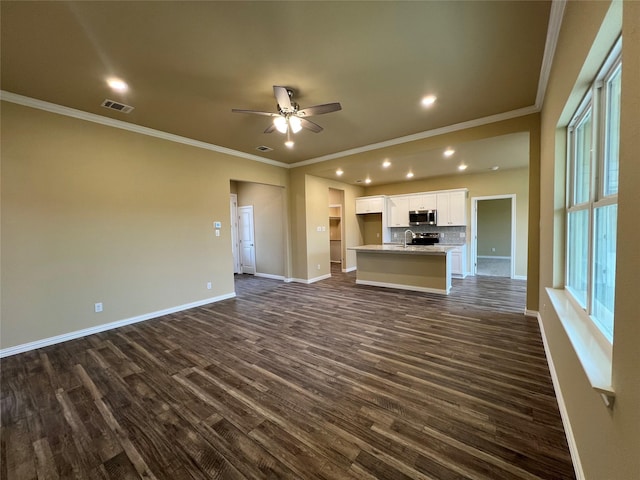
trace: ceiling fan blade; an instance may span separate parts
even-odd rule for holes
[[[284,112],[293,112],[294,109],[291,102],[288,91],[286,87],[277,86],[273,86],[274,94],[275,97],[280,109]]]
[[[279,115],[278,113],[268,112],[250,110],[232,109],[232,113],[240,113],[253,114],[267,116],[274,117]]]
[[[264,133],[271,133],[276,130],[276,128],[274,124],[272,123],[268,128],[264,130]]]
[[[301,124],[302,127],[306,129],[310,130],[316,133],[320,133],[323,129],[323,128],[315,123],[308,120],[304,118],[300,118]]]
[[[297,116],[305,117],[324,114],[336,111],[341,110],[341,104],[337,102],[332,103],[317,105],[305,108],[297,112]]]

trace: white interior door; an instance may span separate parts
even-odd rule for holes
[[[238,208],[239,216],[239,228],[241,259],[241,272],[247,274],[255,274],[255,254],[254,231],[254,225],[253,206],[243,206]]]

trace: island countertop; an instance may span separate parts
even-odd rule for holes
[[[386,253],[408,255],[445,255],[456,248],[456,246],[443,246],[435,245],[431,246],[427,245],[410,245],[406,246],[398,244],[387,244],[383,245],[375,244],[373,245],[365,245],[346,248],[349,250],[353,250],[357,252],[380,253]]]

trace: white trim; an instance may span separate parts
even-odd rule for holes
[[[506,199],[511,199],[511,245],[510,247],[511,257],[490,257],[493,258],[510,258],[510,278],[515,279],[522,279],[526,280],[526,277],[518,276],[515,274],[516,252],[517,210],[516,208],[517,194],[503,194],[497,195],[474,197],[471,198],[471,237],[470,241],[471,249],[471,275],[477,275],[477,258],[485,258],[477,255],[477,207],[478,201]]]
[[[357,269],[357,266],[352,266],[354,267],[350,267],[343,269],[342,270],[343,273],[347,273],[358,270]]]
[[[290,164],[265,158],[239,151],[138,125],[67,107],[2,90],[0,90],[0,100],[104,125],[191,146],[221,153],[288,169],[309,165],[347,156],[423,139],[524,116],[539,112],[540,108],[535,105],[435,129],[343,151]]]
[[[7,348],[0,350],[0,358],[7,357],[71,340],[94,334],[132,324],[151,319],[201,306],[236,297],[235,291],[230,293],[185,304],[161,310],[140,315],[117,321],[67,333],[23,344]]]
[[[427,293],[434,293],[448,295],[449,293],[449,287],[445,290],[426,287],[415,286],[403,284],[399,284],[366,280],[360,280],[356,279],[356,284],[371,286],[390,288],[405,290],[415,291]]]
[[[63,106],[2,90],[0,90],[0,100],[5,101],[62,115],[103,125],[121,129],[144,135],[158,138],[195,147],[242,158],[284,168],[290,168],[289,164],[264,158],[254,155],[196,140],[111,118]]]
[[[532,104],[532,106],[493,115],[431,130],[368,145],[326,155],[290,164],[288,168],[295,168],[366,152],[437,136],[471,128],[520,117],[539,112],[541,109]]]
[[[545,288],[553,309],[563,327],[579,361],[593,389],[598,392],[608,397],[607,407],[615,398],[615,392],[612,385],[612,346],[586,312],[573,303],[573,299],[565,289]]]
[[[492,259],[496,259],[509,260],[512,258],[509,256],[499,256],[481,255],[477,255],[477,258]]]
[[[535,104],[538,109],[542,108],[555,53],[560,32],[564,12],[566,4],[566,0],[553,0],[551,6],[544,52],[539,79],[538,87]]]
[[[549,348],[544,327],[540,314],[536,312],[542,340],[547,361],[563,425],[577,480],[586,480],[582,466],[580,456],[572,429],[570,420],[562,392],[557,374]]]
[[[297,283],[310,284],[323,280],[330,278],[331,278],[331,273],[327,274],[309,279],[292,278],[286,279],[285,278],[285,282],[293,282]]]
[[[282,275],[277,275],[264,273],[260,273],[256,272],[253,276],[259,277],[277,280],[285,281],[285,277]]]

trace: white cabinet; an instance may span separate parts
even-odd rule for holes
[[[456,191],[437,193],[437,226],[465,226],[467,222],[466,217],[466,190],[462,190]]]
[[[413,195],[409,197],[409,211],[433,210],[437,209],[437,194],[420,194],[418,195]]]
[[[392,196],[387,198],[388,223],[388,227],[409,227],[409,196]]]
[[[463,246],[457,247],[451,251],[450,255],[451,259],[451,274],[466,277],[466,245],[461,245]]]
[[[382,213],[384,205],[384,196],[372,196],[370,197],[362,197],[356,198],[356,214]]]

